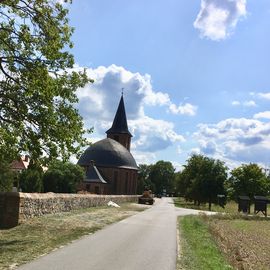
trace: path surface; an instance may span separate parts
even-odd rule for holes
[[[82,270],[149,270],[175,270],[176,266],[176,255],[177,251],[176,234],[176,216],[174,206],[170,198],[165,198],[157,201],[154,206],[147,210],[105,228],[92,235],[84,237],[83,239],[76,241],[65,247],[57,250],[49,254],[19,268],[21,270],[73,270],[77,269]]]
[[[19,270],[96,270],[176,270],[177,245],[176,230],[176,220],[177,216],[182,215],[198,214],[199,211],[190,209],[175,208],[171,198],[156,199],[155,205],[147,210],[105,228],[92,235],[87,236],[49,254],[19,268]]]

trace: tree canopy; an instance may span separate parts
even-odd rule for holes
[[[227,183],[230,194],[233,199],[237,199],[238,195],[244,195],[248,196],[252,198],[256,195],[261,195],[263,196],[270,195],[270,181],[260,167],[257,164],[252,163],[248,164],[244,164],[236,168],[231,171],[231,176]]]
[[[190,200],[194,200],[197,204],[204,203],[209,203],[209,208],[211,211],[211,204],[217,201],[217,194],[225,194],[224,182],[227,178],[227,168],[224,163],[219,160],[212,159],[202,155],[192,155],[187,161],[187,165],[184,166],[184,170],[180,173],[177,174],[177,184],[178,192],[183,195],[186,199]]]
[[[174,191],[174,178],[175,180],[174,173],[175,170],[171,162],[167,161],[160,160],[153,165],[151,166],[149,174],[149,179],[154,185],[154,192],[157,194],[162,194],[164,189],[168,193],[173,193]]]
[[[64,162],[56,160],[50,164],[48,169],[45,173],[43,178],[43,182],[44,192],[68,193],[75,193],[78,185],[81,181],[83,181],[85,173],[83,169],[78,165],[73,164],[69,162]]]
[[[5,0],[0,2],[0,123],[0,158],[12,160],[22,151],[28,152],[33,160],[45,155],[50,158],[59,156],[66,159],[71,153],[77,153],[84,141],[83,136],[83,120],[73,105],[79,101],[76,95],[77,88],[82,87],[89,81],[85,72],[72,71],[74,63],[73,55],[68,51],[73,45],[70,39],[73,31],[69,24],[67,15],[68,11],[59,1],[49,0]]]

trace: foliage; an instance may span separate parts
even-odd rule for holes
[[[12,190],[14,180],[16,176],[16,174],[15,173],[11,171],[9,164],[8,164],[4,162],[0,162],[0,192],[8,192]]]
[[[44,191],[46,192],[67,193],[72,193],[76,192],[77,185],[82,181],[83,181],[84,177],[85,174],[83,169],[78,165],[73,164],[69,162],[64,162],[56,160],[51,164],[50,165],[43,178]]]
[[[142,194],[146,187],[147,188],[153,190],[154,190],[154,185],[149,178],[150,171],[151,169],[151,165],[141,164],[137,167],[139,167],[138,174],[138,181],[137,190],[137,194]]]
[[[23,193],[24,192],[41,192],[43,189],[43,184],[42,180],[43,176],[43,170],[40,164],[31,160],[29,165],[27,169],[22,171],[19,176],[19,186]]]
[[[232,198],[236,199],[240,195],[246,195],[252,198],[256,195],[266,196],[270,194],[270,182],[268,177],[263,173],[262,169],[257,164],[251,163],[249,164],[244,164],[235,169],[231,171],[231,176],[227,182],[228,189],[231,191]]]
[[[224,183],[227,178],[227,168],[222,161],[206,157],[202,155],[192,155],[189,159],[184,167],[183,171],[177,175],[177,184],[178,192],[184,195],[187,200],[191,200],[195,201],[198,205],[208,202],[209,206],[209,210],[211,210],[211,204],[217,201],[217,194],[225,194]]]
[[[71,71],[74,64],[73,55],[66,50],[74,45],[70,40],[73,29],[68,25],[67,10],[59,1],[45,0],[31,0],[27,1],[19,0],[5,0],[0,2],[0,108],[0,157],[6,160],[12,161],[23,151],[28,152],[35,161],[46,153],[50,159],[59,156],[66,158],[72,153],[77,153],[84,141],[83,136],[83,122],[81,117],[73,106],[78,100],[75,92],[78,87],[83,87],[89,80],[84,72]]]
[[[175,170],[171,162],[161,160],[161,161],[156,162],[155,164],[151,166],[149,174],[149,179],[154,185],[154,192],[157,194],[162,194],[163,190],[165,189],[167,193],[173,193],[175,188],[174,183],[175,178],[174,175],[174,170]]]

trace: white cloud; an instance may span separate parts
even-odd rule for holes
[[[173,113],[174,114],[187,115],[192,116],[196,115],[197,110],[197,106],[195,106],[189,103],[186,103],[182,105],[176,106],[176,105],[171,103],[169,107],[169,111]]]
[[[201,152],[208,154],[216,158],[220,158],[227,161],[229,160],[233,163],[249,162],[264,163],[269,163],[270,139],[270,123],[265,123],[255,119],[237,118],[229,118],[231,119],[226,119],[215,124],[199,124],[197,133],[194,133],[194,137],[198,140]]]
[[[231,104],[234,106],[239,106],[241,103],[240,102],[235,100],[234,102],[233,100]]]
[[[253,116],[255,119],[262,119],[262,118],[266,119],[270,119],[270,111],[266,111],[258,113]]]
[[[200,31],[202,37],[206,37],[212,40],[217,41],[225,39],[232,33],[236,26],[240,18],[246,16],[246,0],[201,0],[201,8],[199,13],[193,25]]]
[[[257,106],[255,102],[256,101],[250,100],[248,101],[244,101],[243,104],[244,106],[249,107],[256,107]]]
[[[236,100],[235,100],[233,101],[232,101],[231,105],[235,106],[239,106],[241,105],[245,107],[256,107],[257,105],[255,101],[251,100],[241,102]]]
[[[270,92],[265,92],[267,93],[260,93],[256,94],[258,95],[258,97],[265,99],[270,100]]]
[[[110,128],[118,105],[121,93],[121,89],[124,88],[124,97],[129,128],[131,132],[134,136],[132,140],[132,150],[138,158],[138,162],[153,160],[154,156],[149,154],[166,148],[176,142],[185,142],[184,137],[176,132],[173,123],[159,119],[154,119],[146,115],[145,110],[145,106],[164,106],[164,111],[173,104],[168,94],[162,92],[154,91],[152,87],[150,75],[142,75],[138,73],[133,73],[122,67],[112,65],[108,67],[99,67],[95,69],[87,69],[87,73],[90,78],[94,79],[95,83],[86,85],[85,87],[76,91],[79,98],[78,109],[82,116],[87,127],[94,126],[95,132],[100,136],[105,135],[105,131]],[[183,111],[176,113],[190,115],[192,114],[193,105],[189,104]],[[77,70],[81,69],[79,66]]]

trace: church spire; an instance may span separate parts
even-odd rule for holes
[[[132,136],[128,129],[128,127],[126,115],[124,102],[123,95],[123,90],[122,88],[122,93],[120,101],[114,118],[112,126],[109,130],[106,131],[107,135],[107,137],[113,139],[117,141],[127,148],[129,151],[130,149],[130,141]]]

